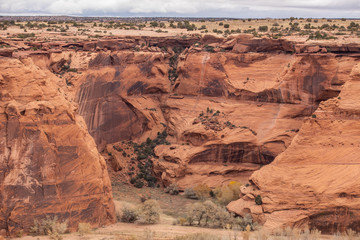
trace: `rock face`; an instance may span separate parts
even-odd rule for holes
[[[232,180],[246,181],[252,172],[271,162],[288,147],[305,120],[316,110],[320,102],[337,96],[350,73],[356,59],[352,54],[357,51],[355,46],[330,46],[327,53],[313,51],[317,46],[320,50],[327,45],[301,44],[282,40],[260,39],[253,39],[248,35],[241,35],[234,38],[225,39],[208,36],[190,38],[186,40],[173,38],[166,39],[156,38],[112,39],[95,42],[85,42],[76,44],[77,51],[70,50],[59,53],[53,53],[45,60],[40,61],[38,56],[33,56],[37,63],[58,73],[64,64],[69,63],[71,68],[76,68],[82,73],[64,75],[69,85],[68,89],[79,106],[79,114],[83,116],[90,132],[101,152],[107,144],[113,144],[124,139],[142,143],[147,137],[155,138],[157,133],[167,130],[171,146],[158,146],[155,150],[158,159],[154,159],[154,171],[165,184],[177,182],[181,188],[189,187],[199,182],[205,182],[211,186],[216,186]],[[71,45],[63,45],[64,50]],[[95,48],[99,52],[92,52]]]
[[[0,224],[1,234],[6,234],[14,235],[22,229],[26,232],[34,225],[34,219],[40,220],[48,216],[58,216],[59,220],[69,220],[69,226],[75,230],[79,222],[90,222],[94,227],[114,222],[114,206],[112,200],[111,186],[108,175],[105,162],[98,152],[94,141],[88,133],[85,123],[81,117],[77,115],[75,107],[63,97],[61,89],[55,84],[57,78],[48,71],[41,70],[28,58],[21,60],[6,58],[0,58],[0,180]]]
[[[89,62],[89,70],[78,81],[83,83],[79,87],[76,100],[79,104],[79,112],[84,118],[88,126],[90,134],[93,136],[98,145],[99,149],[103,148],[107,143],[112,143],[126,139],[132,139],[140,137],[145,131],[149,130],[148,122],[150,121],[145,116],[131,100],[132,96],[140,96],[152,94],[162,94],[169,93],[170,89],[170,83],[167,78],[167,69],[163,53],[145,53],[124,52],[120,53],[104,54],[99,54]]]
[[[350,228],[356,231],[360,231],[360,206],[357,176],[359,171],[359,151],[360,141],[359,137],[360,125],[359,117],[360,109],[358,91],[360,86],[359,69],[359,64],[355,64],[349,76],[341,78],[346,81],[338,98],[334,98],[321,103],[312,118],[305,120],[299,132],[287,149],[282,153],[269,165],[262,168],[251,176],[252,185],[242,190],[244,197],[228,206],[230,210],[242,215],[250,212],[258,219],[263,222],[265,227],[272,229],[280,228],[287,225],[298,227],[308,226],[311,228],[315,227],[325,233],[332,233],[345,230]],[[263,203],[260,209],[254,202],[254,197],[260,195]]]
[[[125,38],[57,45],[52,47],[54,52],[32,54],[31,58],[42,69],[62,74],[63,80],[55,80],[65,91],[69,100],[79,103],[78,113],[82,116],[100,151],[112,149],[112,144],[126,139],[139,143],[145,141],[147,137],[154,139],[159,131],[167,130],[169,145],[160,145],[155,148],[154,172],[165,185],[176,182],[181,189],[203,183],[216,187],[231,180],[245,181],[251,180],[251,185],[242,189],[243,198],[227,206],[230,210],[241,215],[249,213],[268,228],[274,229],[285,225],[317,227],[324,232],[342,230],[348,227],[359,230],[356,174],[358,143],[357,121],[358,113],[357,95],[359,75],[359,46],[355,44],[338,44],[324,41],[319,43],[296,43],[283,40],[255,39],[246,34],[226,39],[212,36],[196,36],[185,39],[171,38]],[[128,170],[126,164],[114,164],[124,175]],[[77,72],[63,72],[66,64]],[[260,198],[264,204],[258,206],[254,200]],[[116,156],[116,163],[121,162],[121,153]],[[42,43],[43,50],[48,49],[47,43]]]

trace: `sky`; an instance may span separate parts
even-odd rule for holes
[[[360,18],[360,0],[0,0],[0,15],[59,15],[82,16],[103,16],[126,17],[214,17],[249,18],[267,18],[304,17],[351,18]]]

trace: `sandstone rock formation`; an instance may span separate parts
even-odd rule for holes
[[[94,139],[98,149],[112,154],[114,144],[124,141],[142,142],[149,138],[155,138],[158,132],[166,131],[170,145],[159,145],[154,149],[153,172],[165,185],[175,182],[183,189],[201,183],[217,186],[232,180],[245,182],[250,178],[252,185],[242,189],[242,199],[229,205],[230,210],[241,215],[249,213],[268,228],[277,228],[286,225],[316,227],[324,231],[336,231],[347,227],[358,228],[355,176],[356,172],[357,126],[356,82],[359,78],[359,46],[355,44],[341,44],[323,41],[299,43],[282,40],[256,39],[247,34],[225,39],[212,36],[193,36],[186,38],[128,37],[69,43],[34,43],[41,51],[33,52],[22,45],[23,50],[12,54],[16,57],[30,57],[43,73],[58,75],[52,81],[63,93],[67,101],[79,105],[78,112],[84,119],[90,134]],[[115,170],[124,175],[130,170],[127,165],[136,161],[127,158],[121,162],[122,154],[116,153],[111,164]],[[68,110],[77,124],[81,124],[72,110]],[[254,199],[260,195],[263,205],[257,205]],[[84,144],[93,151],[94,144]],[[17,107],[21,115],[22,108]]]
[[[341,90],[338,98],[333,98],[321,103],[312,117],[305,120],[299,132],[287,149],[282,153],[269,165],[262,168],[251,176],[252,186],[242,189],[244,195],[242,199],[229,204],[228,209],[242,215],[250,213],[263,223],[265,228],[276,229],[284,226],[317,228],[324,233],[343,231],[350,228],[356,231],[360,231],[359,192],[357,177],[359,172],[359,148],[360,144],[359,133],[360,128],[358,92],[359,88],[359,63],[353,65],[351,73],[341,78],[346,82]],[[254,201],[254,196],[261,196],[263,204],[258,207]]]
[[[154,160],[155,172],[165,184],[176,181],[182,188],[189,187],[195,182],[205,182],[212,187],[231,180],[246,181],[253,171],[272,162],[275,157],[286,149],[303,123],[317,108],[320,102],[337,96],[356,59],[350,55],[357,51],[357,47],[331,45],[325,53],[314,51],[314,45],[323,48],[328,45],[300,44],[283,40],[255,39],[248,35],[225,39],[208,36],[184,39],[172,38],[167,39],[146,37],[115,39],[69,44],[58,47],[69,50],[59,53],[51,53],[48,57],[32,56],[38,65],[59,73],[64,65],[77,69],[78,74],[64,73],[69,94],[73,100],[79,103],[79,112],[84,118],[90,133],[94,138],[100,152],[108,145],[124,140],[143,141],[148,137],[153,138],[165,129],[168,133],[171,146],[159,146],[155,152],[159,158]],[[209,118],[200,120],[200,114],[204,114]],[[218,111],[218,116],[212,116]]]
[[[105,162],[98,152],[94,141],[88,133],[86,125],[82,118],[76,112],[76,108],[64,98],[62,90],[56,84],[57,78],[48,71],[43,71],[36,66],[30,58],[20,59],[0,58],[0,221],[1,234],[15,235],[23,229],[26,233],[34,224],[34,220],[40,220],[48,216],[58,216],[59,220],[69,220],[69,225],[72,229],[76,229],[79,222],[90,222],[94,227],[114,222],[114,206],[112,200],[111,186],[108,175]]]

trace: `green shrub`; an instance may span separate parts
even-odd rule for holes
[[[135,187],[138,188],[142,188],[144,186],[144,182],[143,182],[139,179],[137,179],[134,184]]]
[[[161,209],[157,201],[152,199],[148,200],[147,200],[143,203],[141,205],[138,212],[139,212],[139,221],[140,223],[153,224],[157,223],[160,221],[160,217]]]
[[[159,25],[159,23],[155,21],[151,22],[150,21],[150,26],[153,27],[158,27]]]
[[[262,199],[260,195],[257,195],[255,198],[255,203],[258,205],[262,205],[263,201],[262,203]]]
[[[33,33],[25,33],[27,34],[23,33],[25,34],[18,34],[17,37],[20,38],[25,39],[26,38],[35,37],[35,34]]]
[[[261,32],[267,32],[268,30],[268,26],[259,26],[258,30]]]
[[[230,25],[228,24],[224,24],[224,28],[229,28]]]

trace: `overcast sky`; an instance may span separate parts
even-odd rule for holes
[[[360,0],[0,0],[0,15],[64,15],[87,16],[117,16],[121,17],[134,16],[174,16],[197,17],[228,17],[243,18],[254,17],[259,18],[274,17],[330,17],[335,18],[339,17],[356,18],[360,18]]]

